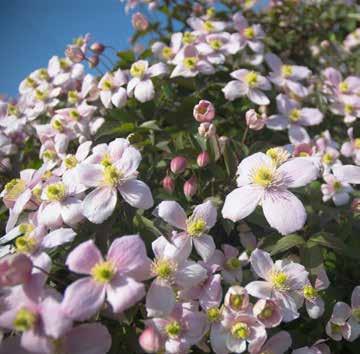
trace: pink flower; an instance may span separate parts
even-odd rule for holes
[[[152,327],[147,327],[142,333],[139,338],[139,343],[143,350],[147,353],[156,353],[160,351],[162,346],[160,334]]]
[[[26,255],[22,254],[16,254],[7,256],[0,259],[0,286],[3,287],[13,286],[25,283],[30,279],[33,265],[31,260]]]
[[[354,138],[353,133],[353,128],[349,128],[347,132],[350,139],[342,145],[341,150],[341,154],[345,156],[346,157],[351,157],[356,165],[360,165],[360,139],[358,138]]]
[[[222,248],[224,255],[222,266],[222,270],[221,274],[224,281],[229,284],[234,284],[241,283],[242,279],[242,264],[241,257],[239,253],[238,249],[230,245],[224,244],[223,243]]]
[[[197,179],[195,175],[193,175],[184,183],[183,188],[184,195],[189,199],[191,199],[196,193],[198,188]]]
[[[307,283],[308,273],[303,266],[297,263],[279,260],[274,263],[268,253],[258,249],[253,251],[250,259],[252,268],[257,275],[264,280],[251,282],[246,287],[249,294],[255,297],[263,299],[272,299],[276,301],[281,308],[284,322],[288,322],[291,321],[299,317],[298,309],[297,296],[299,290],[302,290]]]
[[[153,65],[149,67],[149,63],[144,60],[140,60],[131,65],[130,74],[132,77],[128,83],[127,88],[127,92],[129,96],[134,95],[137,100],[143,103],[149,101],[153,99],[155,95],[155,91],[153,83],[151,79],[152,77],[161,76],[167,73],[168,70],[166,64],[162,63],[158,63]]]
[[[340,206],[348,203],[350,199],[350,195],[348,194],[352,192],[352,187],[347,183],[341,182],[343,181],[336,179],[332,174],[327,174],[322,177],[326,183],[321,185],[321,190],[323,194],[323,201],[325,202],[332,199],[336,206]]]
[[[334,68],[330,67],[325,69],[323,73],[325,77],[325,81],[324,83],[326,87],[333,95],[337,96],[345,94],[350,95],[357,94],[360,90],[360,78],[356,76],[350,76],[345,79],[343,79],[341,72],[340,72]]]
[[[169,176],[166,176],[162,181],[162,185],[165,190],[169,193],[173,193],[175,189],[175,183],[173,179]]]
[[[113,104],[115,107],[120,108],[126,104],[127,100],[127,92],[123,85],[128,84],[128,78],[126,74],[120,69],[112,73],[108,72],[103,76],[99,82],[98,87],[100,91],[100,98],[105,108],[111,108]]]
[[[244,159],[238,166],[238,176],[237,180],[238,188],[227,195],[222,211],[222,216],[235,222],[244,218],[251,214],[260,203],[266,218],[270,225],[285,235],[298,230],[302,228],[306,220],[306,212],[300,200],[293,194],[286,189],[291,188],[295,188],[306,185],[317,177],[318,170],[312,162],[304,158],[294,158],[289,160],[277,167],[272,158],[262,153],[256,153]]]
[[[224,303],[225,307],[230,311],[232,311],[236,313],[239,312],[251,312],[252,306],[249,301],[249,297],[248,293],[246,289],[238,285],[234,285],[229,288],[225,296]]]
[[[162,201],[157,208],[157,215],[172,226],[181,231],[173,236],[173,241],[176,246],[181,248],[185,247],[190,253],[193,245],[200,256],[206,261],[213,255],[216,247],[213,238],[206,233],[215,225],[217,217],[217,213],[216,209],[211,201],[208,201],[196,206],[192,214],[188,219],[182,207],[176,201]]]
[[[190,17],[187,21],[188,25],[196,32],[194,33],[202,34],[220,32],[224,30],[226,25],[226,23],[225,22],[217,21],[205,20],[195,17]]]
[[[226,99],[232,101],[239,97],[246,96],[253,102],[258,105],[267,105],[271,102],[267,97],[261,90],[270,90],[271,88],[270,82],[263,76],[254,71],[250,71],[245,69],[240,69],[231,73],[231,76],[237,80],[230,81],[222,90],[224,93]]]
[[[253,313],[257,320],[263,324],[266,328],[270,328],[277,327],[281,323],[283,318],[281,309],[277,302],[273,300],[267,299],[261,299],[256,302],[253,308]]]
[[[281,331],[269,338],[266,342],[262,347],[259,352],[255,353],[258,354],[272,353],[277,354],[284,354],[291,347],[292,341],[291,337],[288,332],[284,331]]]
[[[182,33],[178,32],[171,35],[171,39],[170,44],[169,46],[161,42],[155,42],[151,47],[153,52],[156,56],[170,64],[172,60],[177,54],[180,50],[182,46],[182,40],[183,36]]]
[[[327,344],[323,343],[326,341],[324,340],[318,340],[313,346],[309,347],[308,346],[297,349],[293,351],[292,350],[292,354],[331,354],[331,352]]]
[[[188,352],[192,345],[197,344],[203,337],[206,331],[206,318],[204,313],[194,310],[187,304],[178,304],[174,309],[170,315],[162,318],[155,318],[146,321],[146,325],[155,328],[161,336],[164,348],[166,353],[173,354],[184,353]]]
[[[348,321],[351,315],[351,308],[346,303],[342,302],[337,302],[334,307],[332,315],[329,321],[326,326],[326,331],[327,335],[336,341],[341,341],[343,338],[350,341],[351,335],[351,327]]]
[[[272,70],[269,77],[272,82],[277,86],[285,88],[289,90],[297,96],[304,97],[308,95],[308,89],[303,86],[299,81],[308,78],[312,72],[307,68],[302,66],[283,64],[279,57],[272,53],[265,54],[265,59],[267,63]]]
[[[330,109],[332,113],[339,115],[344,117],[344,122],[348,124],[355,122],[360,116],[360,97],[356,95],[340,95],[336,101],[330,105]]]
[[[266,122],[266,115],[265,118],[261,115],[261,116],[253,109],[251,109],[247,111],[245,115],[246,121],[247,126],[251,129],[256,130],[262,130]]]
[[[133,26],[135,30],[142,31],[146,31],[149,25],[148,21],[144,15],[139,12],[136,13],[132,15],[132,26]]]
[[[209,155],[207,151],[202,151],[197,157],[197,165],[201,168],[202,168],[206,167],[209,163],[210,159]]]
[[[274,130],[281,130],[288,129],[289,139],[292,144],[308,143],[310,142],[310,138],[306,130],[303,126],[308,126],[317,125],[321,123],[323,119],[323,114],[318,109],[312,108],[301,108],[298,102],[289,98],[285,94],[281,94],[276,97],[279,114],[270,116],[266,123],[267,127]]]
[[[133,147],[124,139],[116,139],[107,146],[103,144],[93,149],[94,154],[88,158],[85,162],[78,166],[78,182],[87,187],[95,187],[95,189],[86,196],[83,202],[83,212],[84,216],[94,223],[100,224],[112,214],[117,204],[117,190],[121,194],[125,201],[132,206],[137,208],[148,209],[153,205],[153,200],[151,192],[148,186],[144,183],[136,179],[138,173],[137,170],[141,160],[141,156],[138,150]]]
[[[163,316],[172,312],[176,303],[175,289],[187,290],[197,285],[202,282],[207,278],[206,269],[196,262],[188,260],[191,250],[184,248],[179,248],[174,245],[161,236],[151,244],[155,255],[155,259],[152,264],[151,269],[151,275],[155,278],[148,291],[146,299],[146,305],[148,316]]]
[[[185,157],[181,156],[177,156],[173,158],[170,163],[170,170],[175,174],[179,174],[183,173],[186,169],[187,165],[187,161]]]
[[[123,236],[114,240],[110,247],[105,260],[92,240],[86,241],[75,248],[68,256],[66,263],[70,270],[76,273],[90,275],[82,278],[69,285],[65,291],[62,306],[67,315],[74,319],[79,320],[87,319],[98,312],[104,303],[106,298],[115,313],[120,313],[134,305],[145,296],[145,292],[144,285],[140,282],[147,278],[150,261],[147,257],[144,243],[138,235],[133,235],[129,236]]]
[[[236,312],[225,310],[223,312],[223,319],[220,326],[217,327],[212,331],[211,342],[212,347],[215,352],[220,354],[235,353],[244,353],[247,349],[250,354],[257,353],[266,340],[267,336],[265,327],[250,314],[246,312]]]
[[[196,121],[201,122],[199,123],[208,122],[210,123],[214,118],[215,116],[215,109],[214,105],[210,102],[205,100],[201,100],[194,108],[193,111],[193,115]]]

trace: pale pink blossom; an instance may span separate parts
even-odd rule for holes
[[[347,132],[348,133],[349,141],[346,141],[341,147],[341,154],[346,157],[352,158],[354,162],[356,165],[360,165],[360,139],[358,138],[354,138],[353,132],[353,128],[349,128]]]
[[[336,341],[341,341],[343,338],[350,341],[351,335],[351,325],[347,322],[351,316],[351,310],[350,306],[343,302],[337,302],[335,305],[330,319],[326,326],[326,334],[331,338]]]
[[[209,123],[214,119],[215,115],[215,109],[214,105],[210,102],[206,100],[200,100],[198,104],[194,106],[193,113],[195,120],[201,123],[205,122],[209,122]]]
[[[253,109],[251,109],[247,111],[245,115],[246,123],[249,128],[253,130],[262,130],[265,125],[267,118],[266,116],[260,115]]]
[[[284,354],[291,347],[292,341],[291,337],[289,333],[285,331],[280,331],[265,342],[265,343],[257,354],[267,354],[265,353]]]
[[[321,189],[323,196],[323,201],[326,202],[331,199],[332,199],[335,205],[338,206],[344,205],[348,203],[350,199],[350,194],[353,190],[351,186],[347,183],[343,182],[335,177],[334,175],[330,174],[326,174],[322,177],[326,183],[321,185]]]
[[[112,73],[108,72],[103,76],[99,82],[98,87],[100,91],[100,98],[105,108],[111,108],[112,105],[118,108],[122,107],[126,104],[127,100],[127,92],[125,86],[129,80],[127,74],[120,69],[119,69]]]

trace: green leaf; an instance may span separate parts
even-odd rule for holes
[[[305,241],[302,236],[295,234],[291,234],[286,236],[285,236],[278,240],[276,244],[271,248],[271,255],[276,255],[276,254],[284,252],[294,247],[300,247],[304,245]]]
[[[152,120],[145,122],[140,125],[139,127],[141,128],[145,128],[145,129],[161,131],[160,127],[157,125],[157,121],[155,120]]]

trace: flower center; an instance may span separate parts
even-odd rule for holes
[[[76,166],[78,163],[77,158],[73,155],[68,155],[64,160],[65,167],[68,169],[72,169],[72,168],[76,167]]]
[[[229,270],[235,270],[239,269],[241,265],[241,261],[237,258],[236,257],[232,257],[228,259],[225,264],[225,268]]]
[[[16,116],[18,113],[17,107],[13,104],[9,103],[7,107],[7,115],[12,116]]]
[[[206,228],[206,223],[204,219],[200,218],[197,219],[188,223],[187,228],[187,232],[190,236],[195,237],[201,236],[205,230]]]
[[[339,89],[341,93],[345,93],[348,92],[349,88],[349,86],[347,82],[343,81],[339,84]]]
[[[69,116],[72,120],[77,121],[79,120],[80,116],[79,112],[75,109],[73,109],[69,111]]]
[[[230,294],[230,299],[229,304],[230,302],[230,307],[235,310],[239,310],[242,308],[244,300],[244,295],[238,294]]]
[[[210,21],[205,21],[203,25],[203,29],[207,32],[212,32],[215,28],[212,22]]]
[[[293,69],[291,65],[282,65],[281,70],[282,75],[285,77],[290,77],[293,73]]]
[[[175,337],[179,335],[181,331],[181,326],[179,322],[175,320],[169,323],[165,326],[165,330],[168,336],[171,337]]]
[[[334,333],[341,333],[342,328],[343,327],[339,325],[334,323],[331,323],[331,331]]]
[[[356,149],[360,149],[360,138],[356,138],[354,141],[354,145]]]
[[[349,104],[345,104],[344,107],[344,112],[347,114],[352,114],[354,112],[354,108],[353,105]]]
[[[309,284],[307,285],[305,285],[303,291],[304,296],[306,299],[313,300],[317,298],[318,296],[318,292],[314,287]]]
[[[19,225],[19,232],[24,235],[27,235],[31,233],[35,228],[33,224],[25,223],[23,223]]]
[[[339,192],[342,188],[342,183],[340,181],[336,181],[333,183],[333,187],[335,191],[335,192]]]
[[[289,118],[292,122],[296,122],[299,121],[300,117],[301,117],[301,113],[300,110],[295,108],[296,109],[291,110],[290,115],[289,113]]]
[[[247,73],[244,78],[245,81],[249,87],[255,87],[257,85],[258,81],[258,74],[256,72],[252,71],[251,71]]]
[[[250,330],[247,324],[246,324],[242,322],[237,322],[239,323],[234,324],[231,329],[231,334],[237,339],[241,339],[243,340],[248,338],[250,334]]]
[[[162,49],[162,56],[166,59],[168,60],[172,58],[173,54],[172,49],[170,47],[166,46]]]
[[[69,65],[70,66],[68,62],[63,58],[59,60],[60,66],[62,70],[66,70],[69,69]]]
[[[187,57],[183,59],[183,64],[187,69],[191,70],[195,69],[198,61],[198,58],[196,57]]]
[[[30,88],[35,88],[37,85],[36,81],[30,77],[27,77],[26,80],[26,86]]]
[[[106,153],[103,157],[100,163],[101,163],[102,166],[107,167],[112,166],[112,163],[110,155]]]
[[[359,322],[360,322],[360,307],[353,309],[352,314],[355,319]]]
[[[140,78],[144,76],[146,69],[145,64],[141,62],[136,63],[132,64],[130,71],[131,75],[134,77]]]
[[[207,317],[210,322],[214,322],[218,320],[220,316],[220,310],[216,307],[212,307],[207,310]]]
[[[68,102],[74,104],[78,101],[78,95],[77,91],[73,90],[72,90],[68,92]]]
[[[46,91],[42,91],[38,89],[36,90],[35,91],[35,96],[37,99],[37,100],[41,101],[45,101],[47,99],[48,95],[48,94]]]
[[[325,153],[323,156],[322,160],[323,162],[324,163],[328,165],[332,164],[334,159],[332,155],[329,153]]]
[[[107,166],[106,166],[104,170],[104,180],[106,185],[114,186],[118,184],[123,175],[121,171],[118,170],[115,166],[111,165]]]
[[[259,185],[263,187],[267,187],[270,186],[274,179],[274,169],[268,167],[264,165],[264,166],[259,167],[255,172],[252,179],[254,184],[255,184]]]
[[[173,275],[176,269],[176,265],[170,261],[166,259],[156,259],[152,264],[151,270],[153,274],[162,279],[167,280],[171,279],[172,275]]]
[[[49,79],[49,75],[46,69],[43,68],[39,70],[38,75],[39,79],[42,80],[47,81]]]
[[[32,237],[27,234],[24,234],[26,235],[17,238],[15,242],[15,245],[17,252],[22,253],[32,253],[36,250],[37,246],[37,240],[33,237]]]
[[[113,263],[112,263],[108,261],[104,261],[97,263],[91,270],[91,274],[94,280],[99,283],[109,283],[115,275],[116,273],[116,269]]]
[[[269,306],[268,306],[264,308],[261,312],[259,316],[262,319],[269,319],[273,314],[273,309]]]
[[[289,154],[286,150],[280,147],[274,147],[276,148],[271,148],[266,151],[266,155],[270,157],[275,165],[278,166],[279,166],[286,161],[287,161],[290,155]]]
[[[21,308],[17,313],[14,320],[13,325],[15,329],[16,330],[20,332],[24,332],[29,330],[33,328],[37,320],[37,315],[31,312],[27,309],[25,308]]]
[[[62,132],[64,131],[64,127],[62,123],[59,119],[53,119],[51,123],[51,127],[55,130],[60,131],[58,132]]]
[[[47,186],[45,190],[46,195],[49,200],[52,201],[59,201],[63,200],[66,194],[65,187],[65,185],[61,182],[57,182],[59,183],[54,183]]]
[[[222,47],[222,41],[218,39],[213,39],[209,41],[209,43],[212,49],[216,50],[220,50]]]
[[[248,27],[246,28],[245,28],[244,32],[244,36],[248,39],[253,39],[255,35],[255,32],[253,27]]]
[[[113,85],[111,81],[109,80],[104,80],[102,84],[102,89],[105,91],[110,91],[112,89]]]
[[[276,290],[282,291],[286,291],[290,289],[289,288],[287,284],[288,278],[286,274],[286,273],[280,271],[276,271],[271,274],[271,282],[273,286]]]
[[[183,36],[182,40],[184,44],[191,44],[196,40],[196,36],[189,32],[185,32]]]
[[[56,152],[51,150],[45,150],[43,154],[43,158],[46,160],[54,160],[56,157]]]
[[[6,197],[8,199],[12,200],[16,200],[20,194],[21,194],[25,191],[26,187],[26,183],[24,180],[18,179],[13,179],[5,185]]]

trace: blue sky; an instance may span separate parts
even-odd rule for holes
[[[95,39],[119,49],[128,48],[128,39],[132,32],[130,16],[125,15],[123,4],[118,0],[4,0],[0,0],[0,41],[1,45],[0,56],[0,94],[16,95],[19,82],[32,71],[40,67],[46,66],[49,58],[53,55],[63,55],[65,46],[78,36],[90,32]]]

